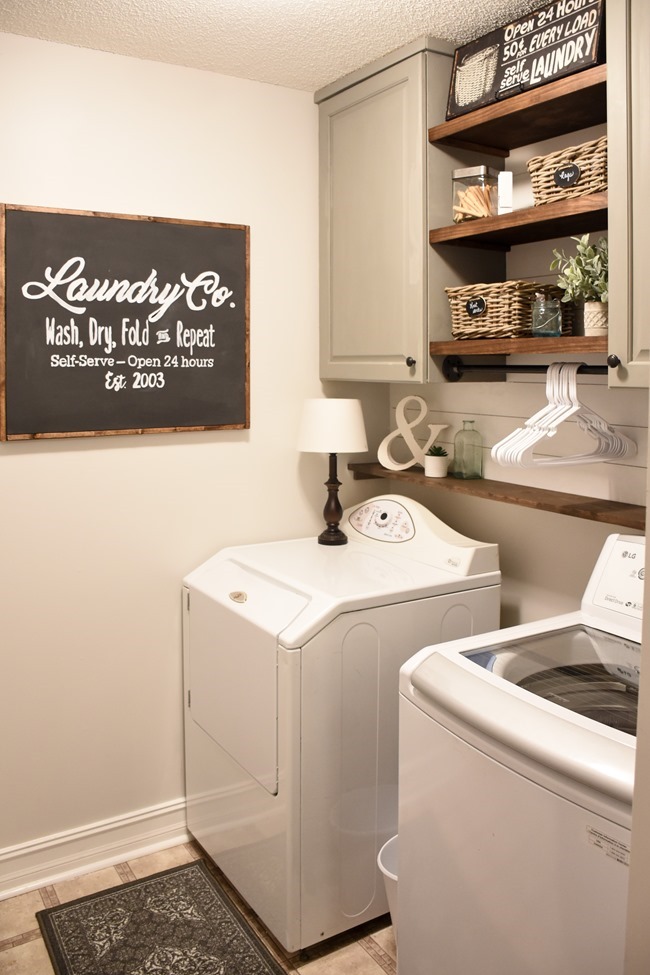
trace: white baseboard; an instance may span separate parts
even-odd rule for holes
[[[107,820],[102,821],[0,850],[0,900],[63,880],[71,876],[98,869],[154,852],[190,840],[186,823],[186,803],[184,797]]]

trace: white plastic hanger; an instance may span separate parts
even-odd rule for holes
[[[558,413],[561,406],[559,388],[559,379],[562,363],[555,363],[548,367],[546,387],[547,404],[526,422],[524,427],[516,429],[502,441],[494,446],[492,450],[492,457],[504,466],[516,465],[518,456],[527,448],[532,446],[547,435],[554,435],[555,429],[552,425],[552,418]]]
[[[581,363],[554,363],[549,366],[546,385],[547,404],[519,428],[498,443],[492,448],[491,457],[502,466],[513,466],[526,468],[537,467],[566,466],[615,460],[636,454],[636,444],[624,435],[617,432],[600,416],[580,402],[577,391],[577,374]],[[574,418],[579,428],[595,440],[596,444],[592,451],[582,454],[559,457],[534,457],[535,446],[544,439],[555,435],[560,424],[570,418]]]

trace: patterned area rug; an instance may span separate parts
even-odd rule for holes
[[[202,861],[195,862],[39,912],[37,917],[56,975],[284,975],[283,971],[225,895]]]

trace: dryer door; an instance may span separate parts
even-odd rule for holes
[[[199,585],[190,586],[189,635],[190,710],[192,718],[205,732],[270,793],[276,794],[278,786],[277,733],[277,635],[305,606],[307,598],[249,571],[231,560],[215,564]]]

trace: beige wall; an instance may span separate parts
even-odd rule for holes
[[[317,361],[317,109],[308,93],[0,34],[0,200],[7,203],[241,223],[251,226],[251,430],[0,444],[1,582],[0,777],[4,799],[0,819],[0,890],[25,867],[35,873],[71,850],[82,859],[87,846],[95,858],[123,835],[161,840],[183,824],[180,588],[183,575],[224,545],[309,534],[318,528],[325,498],[326,458],[296,453],[295,436],[302,399],[321,394]],[[384,390],[362,389],[371,430],[385,422]],[[349,504],[369,488],[346,483],[343,500]],[[355,388],[329,386],[332,395],[356,395]],[[68,830],[81,842],[70,847]]]

